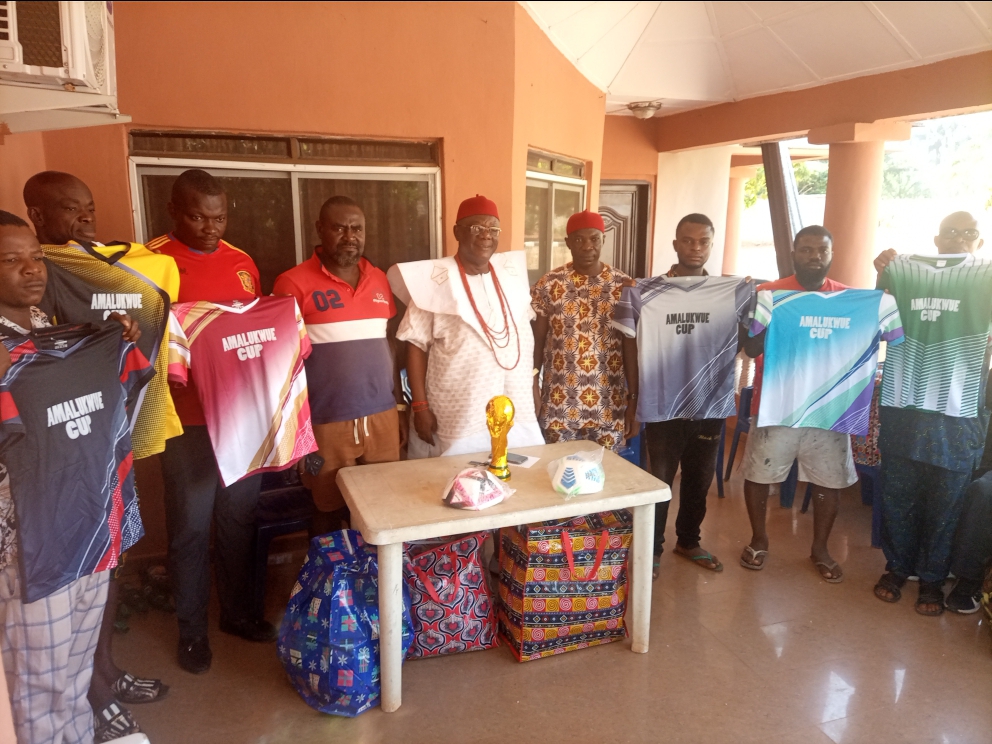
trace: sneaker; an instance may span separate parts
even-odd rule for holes
[[[240,637],[251,642],[265,643],[274,641],[277,636],[277,629],[270,623],[264,620],[254,619],[241,619],[233,621],[221,620],[219,628],[222,632]]]
[[[972,614],[977,612],[980,608],[981,581],[971,580],[962,578],[957,581],[945,600],[945,606],[948,610],[960,614]]]
[[[210,669],[212,661],[212,655],[206,635],[190,639],[180,639],[177,658],[179,666],[192,674],[202,674]]]

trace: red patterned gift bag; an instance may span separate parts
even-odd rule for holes
[[[628,511],[613,511],[565,520],[559,520],[501,529],[499,624],[514,653],[521,662],[618,640],[626,635],[624,622],[627,588],[626,561],[632,538],[632,518]]]
[[[486,579],[481,556],[481,547],[488,533],[482,532],[441,544],[409,544],[405,562],[405,579],[411,594],[414,639],[407,656],[415,658],[487,649],[498,645],[497,623],[494,599]]]

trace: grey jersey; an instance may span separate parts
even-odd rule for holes
[[[755,294],[754,283],[739,277],[674,277],[661,276],[638,280],[636,287],[625,287],[620,301],[616,307],[613,325],[628,337],[637,337],[640,389],[636,416],[642,423],[683,419],[696,420],[727,417],[734,414],[734,363],[738,348],[738,326],[747,321],[753,307]]]

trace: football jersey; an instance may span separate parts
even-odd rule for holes
[[[304,360],[310,354],[310,342],[299,310],[293,297],[262,297],[243,304],[239,300],[229,304],[208,302],[180,303],[173,309],[185,335],[170,339],[170,379],[183,385],[190,373],[196,377],[198,394],[223,485],[227,486],[255,472],[285,469],[316,448],[309,408]]]
[[[956,417],[975,418],[981,403],[981,385],[987,371],[985,359],[992,319],[992,261],[977,258],[970,254],[929,256],[897,256],[887,267],[879,279],[879,287],[890,291],[898,304],[907,339],[902,346],[886,354],[880,405],[933,411]]]
[[[203,253],[193,249],[176,239],[171,233],[151,240],[147,245],[150,250],[174,258],[181,279],[177,301],[184,303],[204,301],[225,303],[234,301],[249,302],[260,294],[259,271],[249,255],[222,240],[212,253]],[[173,388],[173,396],[179,417],[183,425],[206,425],[205,415],[200,405],[194,377],[190,377],[185,387]]]
[[[154,374],[154,370],[135,345],[122,339],[122,326],[111,322],[98,329],[91,325],[64,326],[2,340],[12,358],[12,367],[0,382],[0,459],[8,470],[16,517],[20,576],[24,602],[35,602],[80,577],[115,567],[120,554],[144,535],[134,485],[131,442],[126,405]]]
[[[311,412],[315,425],[363,418],[395,407],[393,361],[387,338],[387,321],[397,313],[386,274],[363,258],[359,260],[360,278],[356,288],[329,272],[315,256],[279,276],[275,281],[273,295],[293,295],[301,310],[313,351],[305,361]]]
[[[867,432],[880,341],[885,340],[892,349],[903,342],[903,332],[894,298],[878,290],[847,289],[837,292],[816,292],[789,290],[760,291],[749,333],[754,337],[767,329],[764,345],[763,394],[759,405],[757,427],[776,426],[818,428],[864,436]]]
[[[639,378],[637,417],[642,423],[682,419],[726,418],[734,413],[734,369],[739,327],[750,315],[754,297],[754,283],[739,277],[690,276],[686,277],[657,276],[638,280],[635,287],[625,287],[614,314],[613,325],[627,336],[637,338]]]
[[[175,262],[166,256],[159,255],[136,243],[83,244],[72,242],[61,246],[43,245],[48,265],[48,281],[41,307],[57,323],[92,323],[101,325],[112,312],[127,313],[137,322],[141,331],[138,348],[154,367],[156,374],[139,397],[132,412],[132,442],[135,458],[139,459],[164,451],[166,439],[182,434],[182,428],[169,389],[167,378],[168,339],[167,326],[170,306],[178,297],[179,275]]]

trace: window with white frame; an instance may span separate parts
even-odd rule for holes
[[[172,229],[167,209],[173,183],[182,171],[199,167],[218,178],[228,194],[229,220],[225,240],[250,254],[260,269],[263,292],[270,292],[275,276],[310,257],[318,240],[315,227],[321,205],[333,195],[346,195],[358,201],[366,216],[366,258],[383,270],[397,262],[432,258],[440,255],[440,169],[435,165],[396,165],[395,160],[416,160],[407,153],[375,150],[376,160],[350,163],[364,158],[335,158],[342,162],[305,162],[327,154],[336,141],[307,140],[300,142],[292,138],[239,138],[172,135],[167,154],[132,154],[130,159],[136,235],[139,241],[147,241]],[[287,140],[298,158],[285,158],[279,148]],[[132,153],[149,150],[141,135],[131,137],[145,147],[132,147]],[[351,154],[364,143],[347,142]],[[162,152],[161,141],[152,139],[152,146]],[[381,163],[392,154],[394,163]],[[205,148],[213,157],[203,157]],[[307,159],[307,151],[316,155]]]
[[[586,202],[586,182],[582,177],[584,173],[584,164],[579,161],[530,150],[528,154],[525,207],[525,232],[524,245],[527,257],[528,277],[531,285],[551,269],[564,265],[571,259],[565,242],[567,221],[571,215],[584,209]]]

